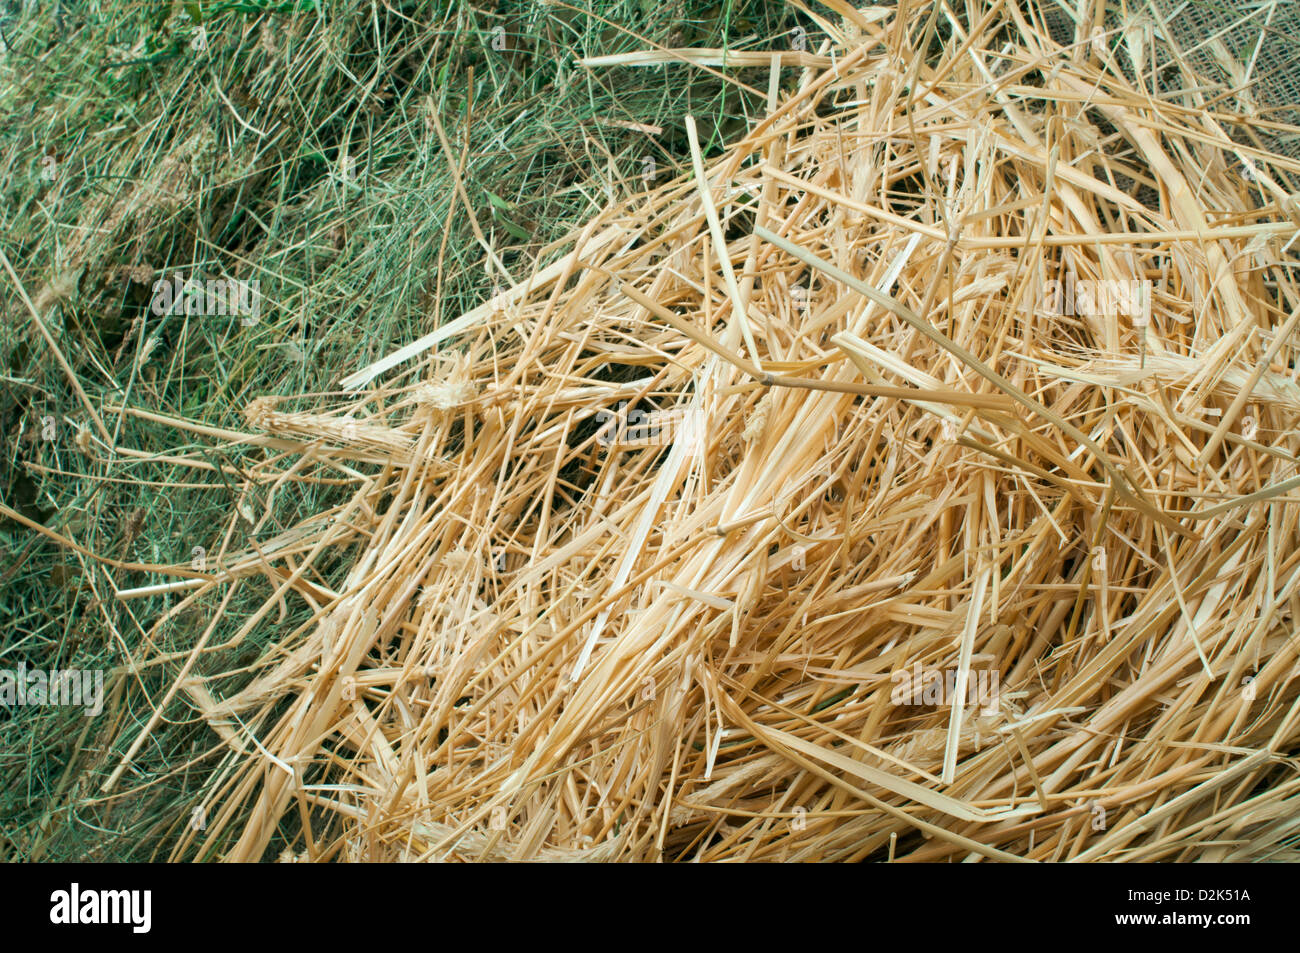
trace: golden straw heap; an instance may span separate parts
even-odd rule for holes
[[[1296,855],[1300,737],[1300,525],[1297,238],[1299,165],[1262,144],[1280,125],[1212,101],[1155,22],[1076,23],[1062,39],[1030,4],[976,2],[959,22],[940,4],[857,10],[840,1],[822,49],[748,56],[770,78],[766,114],[720,156],[706,161],[693,123],[678,179],[611,204],[528,275],[469,313],[349,377],[330,401],[255,401],[247,417],[268,458],[243,486],[288,495],[297,481],[329,479],[348,487],[347,501],[244,553],[212,543],[208,567],[173,584],[190,601],[252,585],[268,596],[241,636],[305,607],[237,689],[184,668],[177,682],[228,750],[207,802],[207,826],[179,833],[174,855],[255,861],[288,838],[285,860],[1254,860]],[[704,53],[664,50],[621,65],[682,61],[709,65]]]

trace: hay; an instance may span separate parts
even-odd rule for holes
[[[188,603],[265,577],[274,591],[241,632],[275,624],[290,600],[311,606],[312,620],[285,632],[239,691],[189,674],[216,622],[185,657],[171,693],[184,692],[230,749],[206,800],[207,826],[179,834],[174,854],[257,861],[287,829],[290,859],[797,860],[1243,860],[1287,856],[1296,843],[1300,709],[1295,621],[1300,604],[1296,339],[1300,300],[1292,273],[1299,163],[1232,138],[1269,120],[1231,112],[1186,71],[1177,96],[1157,96],[1147,55],[1169,72],[1188,68],[1155,34],[1135,57],[1122,36],[1077,23],[1077,37],[1056,41],[1031,8],[995,3],[964,21],[925,4],[886,16],[828,3],[845,16],[787,96],[774,60],[767,115],[717,160],[706,162],[691,128],[691,175],[610,206],[570,241],[568,254],[421,341],[354,373],[328,407],[261,399],[248,414],[276,452],[242,490],[343,477],[356,485],[350,501],[242,553],[214,543],[213,567],[172,584]],[[1123,288],[1153,282],[1131,307],[1079,307],[1078,288]],[[105,787],[111,789],[157,723],[154,717]],[[351,567],[336,587],[316,568],[333,559]],[[670,51],[640,54],[630,65],[691,59]],[[1051,281],[1077,291],[1056,310]]]

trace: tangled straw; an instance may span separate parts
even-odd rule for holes
[[[265,579],[270,594],[243,634],[295,599],[311,618],[282,634],[242,689],[190,674],[201,640],[175,680],[229,750],[209,792],[207,827],[179,835],[174,855],[259,860],[278,834],[306,859],[795,860],[1246,860],[1295,855],[1300,709],[1295,622],[1300,607],[1296,331],[1300,299],[1287,256],[1300,228],[1294,162],[1249,143],[1256,117],[1215,110],[1174,49],[1160,77],[1099,24],[1076,23],[1074,43],[1057,43],[1035,7],[996,1],[959,20],[941,5],[880,17],[838,3],[842,24],[783,96],[781,54],[772,55],[767,115],[718,159],[706,163],[690,121],[691,174],[609,207],[573,238],[567,254],[458,320],[350,377],[336,406],[296,412],[266,398],[250,408],[250,423],[299,456],[274,482],[344,477],[355,486],[348,502],[246,552],[218,551],[215,570],[173,584],[190,602]],[[1141,287],[1140,308],[1060,307],[1046,291],[1047,287]],[[607,424],[632,409],[645,424],[637,436]],[[340,558],[349,570],[336,586],[316,567]],[[952,37],[941,55],[928,54],[938,25]],[[637,63],[690,59],[669,50]]]

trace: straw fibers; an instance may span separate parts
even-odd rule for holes
[[[265,462],[230,478],[260,501],[325,478],[349,487],[345,503],[244,551],[228,546],[237,523],[265,523],[245,506],[214,542],[206,571],[174,570],[182,603],[269,582],[267,603],[243,628],[284,625],[273,646],[236,682],[193,675],[207,636],[180,660],[176,682],[228,749],[207,800],[207,826],[177,834],[176,857],[321,860],[1112,861],[1294,859],[1300,827],[1299,512],[1296,248],[1298,163],[1261,147],[1267,112],[1239,113],[1191,73],[1152,13],[1050,31],[1033,5],[1005,2],[838,10],[820,49],[745,67],[770,84],[766,111],[745,137],[706,162],[694,120],[677,179],[612,203],[533,271],[470,313],[346,378],[341,392],[251,404],[248,433],[267,447]],[[587,69],[694,69],[687,51],[654,50]],[[310,612],[306,623],[283,625],[286,607]]]

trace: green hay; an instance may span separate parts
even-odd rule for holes
[[[412,2],[384,6],[298,2],[76,3],[0,15],[7,51],[1,62],[3,249],[118,446],[240,467],[242,453],[215,454],[207,437],[177,448],[173,429],[107,410],[116,403],[232,427],[251,397],[333,389],[338,377],[481,302],[496,282],[461,205],[455,208],[448,160],[426,115],[434,107],[455,151],[467,150],[463,179],[479,223],[508,272],[524,276],[556,240],[615,194],[640,190],[647,155],[665,177],[688,155],[682,116],[694,111],[710,148],[744,128],[757,100],[731,82],[689,67],[584,71],[576,59],[661,45],[772,48],[797,23],[816,41],[816,26],[793,11],[762,2],[607,0],[595,4]],[[141,860],[162,858],[213,790],[218,738],[177,698],[110,795],[99,791],[174,680],[180,661],[132,670],[145,632],[178,601],[174,596],[118,601],[112,592],[164,580],[101,566],[7,519],[0,526],[0,667],[105,669],[105,711],[90,719],[74,708],[19,708],[0,712],[0,860]],[[0,500],[98,554],[125,561],[186,564],[242,504],[273,516],[253,538],[261,541],[330,504],[330,489],[240,501],[219,474],[178,466],[77,448],[77,433],[92,425],[6,274],[3,285]],[[249,328],[231,318],[149,314],[152,281],[173,273],[259,281],[261,320]],[[291,616],[260,625],[239,645],[201,657],[196,675],[239,667],[275,650],[277,632],[300,621]],[[201,637],[213,605],[179,614],[161,628],[160,649],[180,654]],[[267,594],[250,586],[238,593],[210,644],[225,643]],[[663,127],[653,137],[608,120]],[[230,546],[247,546],[250,526],[242,523]]]

